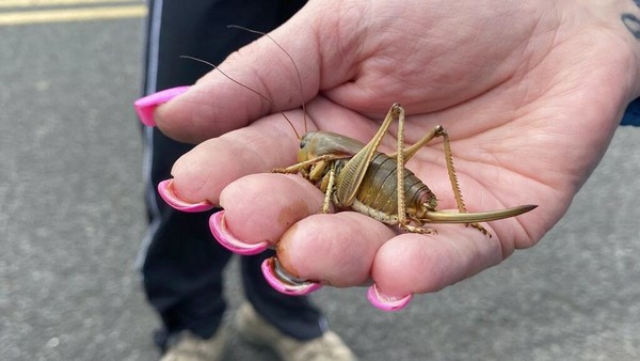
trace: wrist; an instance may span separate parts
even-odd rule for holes
[[[640,96],[640,0],[592,0],[574,3],[583,9],[567,9],[569,14],[583,11],[591,16],[593,21],[584,23],[594,25],[600,29],[601,34],[605,34],[606,41],[613,45],[609,50],[615,50],[616,54],[608,54],[616,58],[618,66],[625,71],[624,77],[611,80],[619,83],[624,89],[628,103]]]
[[[628,100],[631,101],[640,97],[640,1],[628,0],[617,0],[611,2],[612,10],[617,11],[618,19],[618,26],[615,30],[621,34],[621,38],[624,42],[624,47],[628,49],[629,73],[627,78],[629,83],[629,96]]]

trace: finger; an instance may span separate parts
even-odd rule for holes
[[[157,109],[155,117],[157,125],[168,135],[181,141],[196,142],[245,126],[253,120],[272,112],[296,108],[316,95],[320,86],[321,62],[335,63],[337,53],[320,55],[320,37],[316,36],[316,23],[319,17],[319,12],[308,8],[303,9],[289,21],[266,36],[261,38],[229,56],[219,67],[220,71],[213,70],[199,81],[185,93]],[[339,69],[333,68],[331,74],[341,74]]]
[[[253,124],[249,127],[230,132],[222,136],[202,143],[181,157],[173,166],[172,173],[174,178],[173,187],[176,194],[185,202],[194,203],[205,201],[218,205],[220,201],[220,194],[226,186],[240,177],[254,173],[268,172],[274,168],[295,163],[298,146],[298,141],[292,133],[291,129],[280,115],[273,115]],[[295,113],[291,113],[289,117],[294,117]]]
[[[225,210],[224,222],[225,226],[236,239],[249,245],[264,242],[275,246],[287,229],[303,218],[321,212],[324,199],[322,192],[300,176],[266,173],[245,176],[228,185],[223,191],[220,197],[220,204]]]
[[[460,225],[439,226],[439,234],[431,235],[404,234],[397,237],[384,244],[376,255],[372,268],[371,274],[379,292],[390,299],[397,299],[413,294],[419,294],[439,291],[445,287],[460,281],[502,261],[502,247],[496,237],[489,238],[481,234],[474,229],[464,227]]]
[[[358,286],[367,283],[370,278],[370,271],[377,251],[386,241],[395,236],[395,232],[384,224],[361,214],[352,212],[343,212],[335,214],[319,214],[303,219],[287,230],[277,246],[277,255],[279,260],[288,273],[297,278],[312,280],[325,284],[329,284],[337,287]]]

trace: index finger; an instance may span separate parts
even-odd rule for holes
[[[193,204],[205,201],[215,205],[219,204],[220,194],[224,188],[232,182],[246,175],[258,173],[268,172],[275,168],[295,163],[298,146],[298,141],[294,135],[291,128],[284,120],[281,114],[276,114],[264,118],[244,128],[239,129],[201,143],[192,150],[184,155],[175,163],[171,172],[174,178],[173,188],[176,194],[182,200]],[[290,112],[290,118],[294,118],[296,112]]]

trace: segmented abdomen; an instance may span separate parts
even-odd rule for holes
[[[396,160],[382,153],[377,153],[372,160],[368,168],[363,182],[360,187],[356,197],[363,205],[371,209],[372,213],[376,211],[389,215],[397,216],[398,209],[397,208],[398,201],[397,196],[397,165]],[[435,208],[436,201],[434,195],[428,187],[410,171],[404,168],[404,186],[405,202],[407,214],[415,216],[422,212],[425,208],[421,205],[426,203],[428,208]]]

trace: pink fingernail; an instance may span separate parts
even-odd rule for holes
[[[163,200],[172,207],[177,210],[190,213],[201,212],[213,209],[215,205],[213,205],[207,201],[205,201],[198,203],[191,203],[181,200],[177,195],[173,186],[173,179],[169,179],[163,181],[158,184],[158,192]]]
[[[220,211],[215,213],[210,217],[209,224],[212,234],[221,245],[234,253],[242,255],[252,255],[260,253],[264,251],[269,247],[269,243],[265,241],[254,244],[249,244],[236,238],[226,228],[224,220],[224,211]]]
[[[406,307],[410,302],[413,296],[412,294],[402,297],[392,297],[382,294],[376,284],[375,284],[368,288],[367,297],[372,305],[381,310],[389,312],[398,311]]]
[[[153,115],[155,108],[161,104],[165,103],[188,90],[190,86],[182,86],[168,89],[146,96],[135,101],[134,106],[140,120],[145,126],[155,126],[156,124]]]
[[[281,293],[292,296],[301,296],[309,294],[321,288],[323,286],[317,282],[307,281],[299,281],[287,274],[282,268],[278,266],[278,262],[276,257],[271,257],[264,261],[261,266],[262,272],[267,282],[276,290]]]

